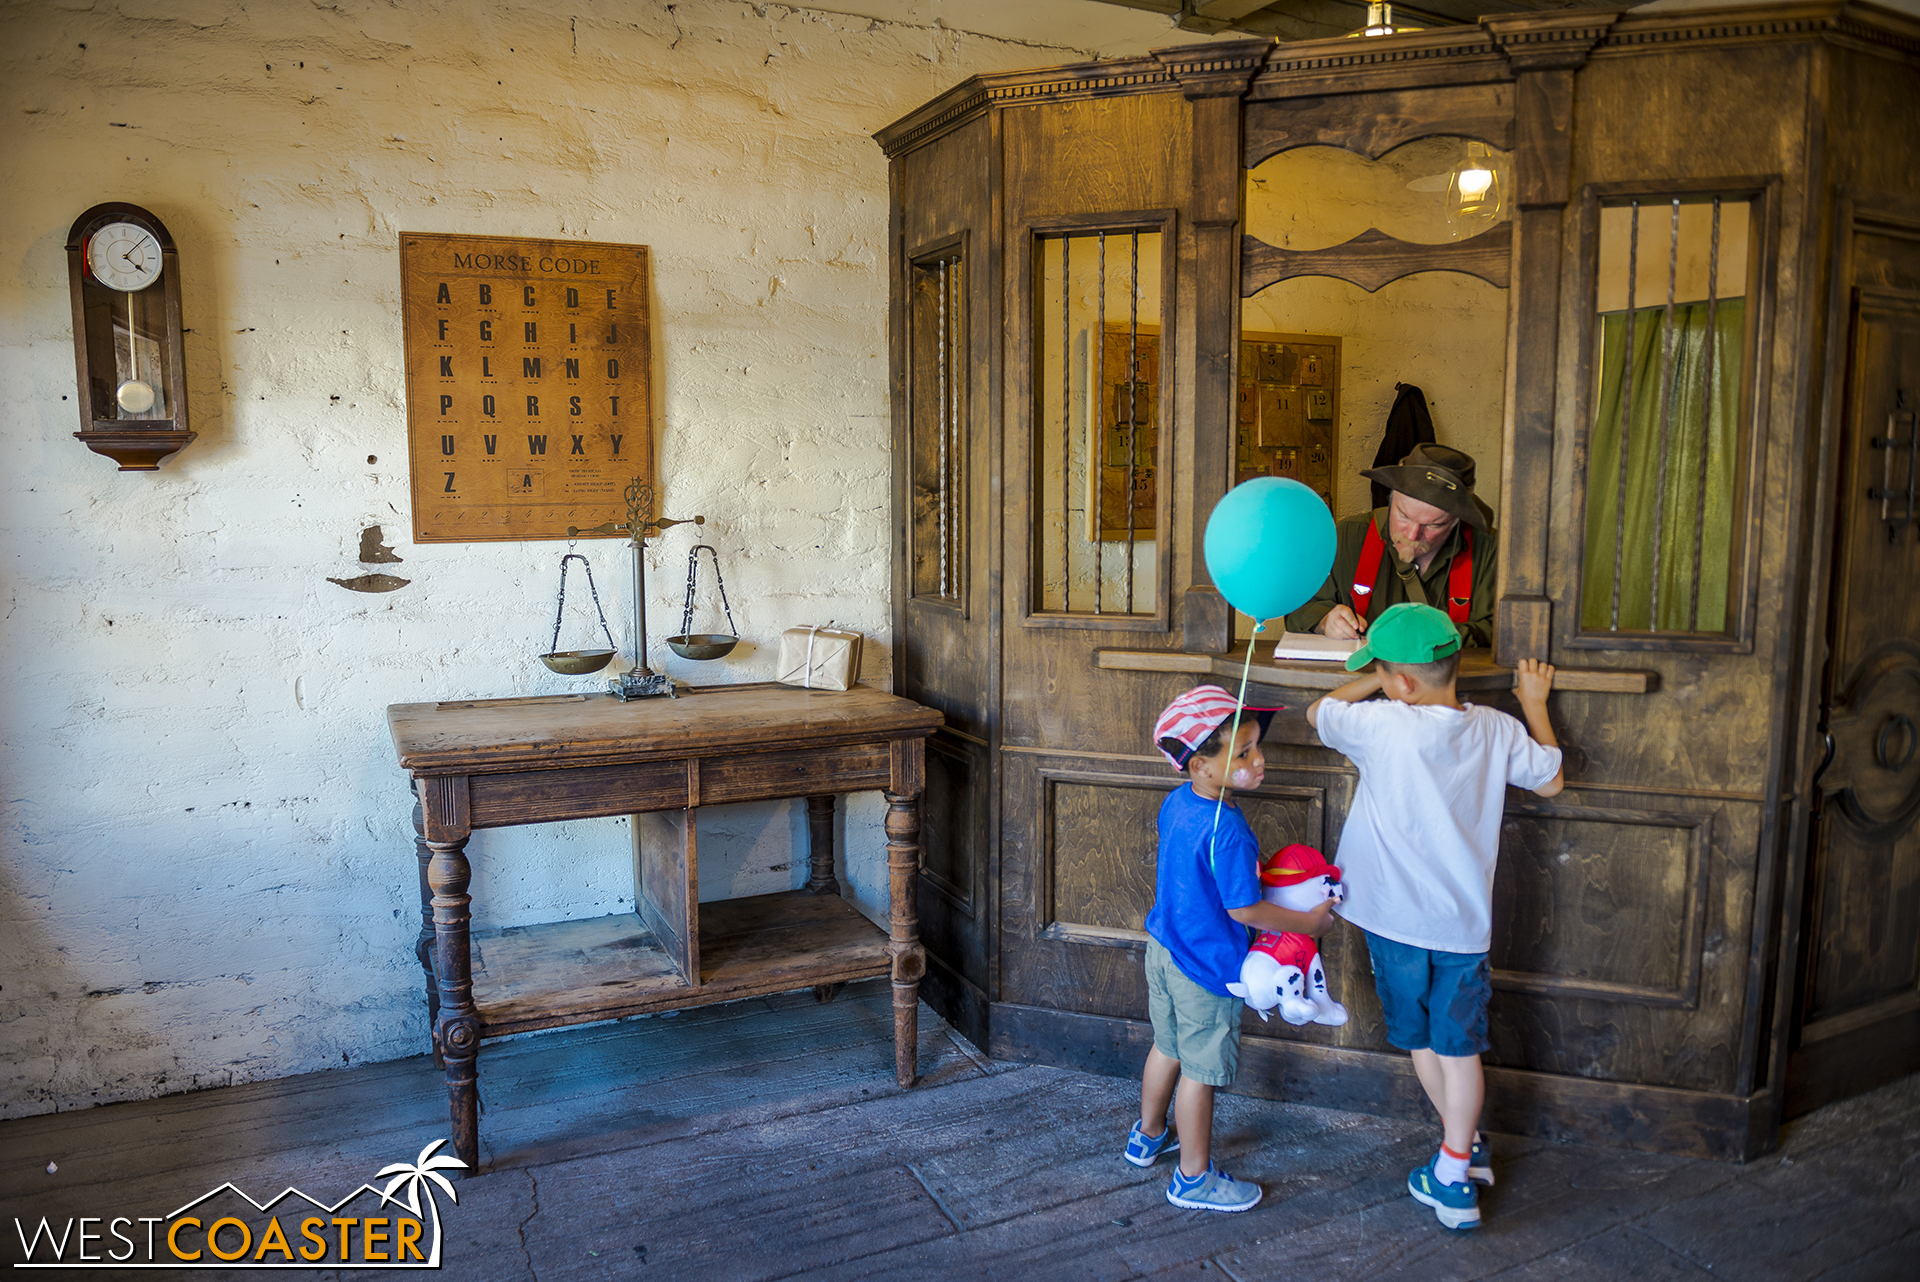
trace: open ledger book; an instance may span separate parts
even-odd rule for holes
[[[1286,631],[1276,644],[1273,656],[1276,660],[1343,662],[1361,647],[1362,642],[1358,640],[1341,640],[1310,633],[1298,633]]]

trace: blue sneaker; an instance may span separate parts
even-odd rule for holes
[[[1490,1150],[1483,1138],[1476,1138],[1471,1145],[1467,1175],[1469,1182],[1475,1183],[1490,1187],[1496,1183],[1490,1162]]]
[[[1158,1137],[1148,1137],[1142,1129],[1137,1119],[1131,1128],[1126,1144],[1125,1159],[1136,1167],[1151,1167],[1161,1155],[1178,1152],[1180,1146],[1177,1136],[1169,1124]]]
[[[1435,1159],[1430,1159],[1427,1163],[1411,1172],[1408,1182],[1409,1191],[1416,1200],[1433,1209],[1439,1222],[1449,1230],[1469,1230],[1480,1227],[1481,1218],[1477,1203],[1477,1189],[1470,1180],[1452,1184],[1440,1182],[1433,1170]]]
[[[1258,1204],[1264,1194],[1261,1188],[1253,1183],[1237,1180],[1210,1163],[1208,1169],[1199,1176],[1189,1177],[1177,1168],[1173,1173],[1166,1195],[1167,1201],[1177,1207],[1239,1213]]]

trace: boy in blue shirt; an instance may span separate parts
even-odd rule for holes
[[[1155,903],[1144,924],[1150,937],[1145,964],[1153,1042],[1143,1073],[1141,1115],[1128,1136],[1125,1157],[1136,1166],[1150,1167],[1161,1154],[1178,1152],[1180,1159],[1165,1196],[1176,1207],[1234,1212],[1249,1209],[1262,1198],[1262,1189],[1214,1167],[1210,1153],[1214,1091],[1232,1083],[1237,1072],[1242,1003],[1225,986],[1237,980],[1249,946],[1248,928],[1322,936],[1331,926],[1331,903],[1303,914],[1264,902],[1258,875],[1259,843],[1229,792],[1259,787],[1265,763],[1257,743],[1278,709],[1242,709],[1235,729],[1236,700],[1219,687],[1206,684],[1180,695],[1162,712],[1154,728],[1155,744],[1190,781],[1173,791],[1160,809]],[[1174,1103],[1175,1127],[1167,1126],[1168,1103]]]
[[[1479,1055],[1487,1049],[1491,896],[1507,787],[1518,786],[1549,798],[1563,789],[1562,760],[1545,704],[1555,670],[1535,660],[1520,660],[1513,684],[1526,724],[1501,711],[1460,702],[1455,688],[1461,636],[1446,614],[1430,606],[1404,602],[1385,611],[1368,627],[1366,645],[1346,661],[1350,671],[1374,664],[1374,673],[1345,684],[1309,707],[1306,716],[1326,745],[1346,755],[1359,769],[1359,780],[1337,850],[1348,894],[1339,914],[1364,930],[1390,1043],[1410,1052],[1417,1075],[1444,1124],[1440,1152],[1409,1176],[1409,1190],[1448,1229],[1473,1229],[1481,1222],[1475,1183],[1494,1183],[1488,1155],[1476,1129],[1485,1094]]]

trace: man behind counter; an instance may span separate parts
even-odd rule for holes
[[[1339,520],[1336,527],[1337,542],[1332,574],[1313,599],[1285,619],[1288,631],[1318,633],[1337,639],[1359,639],[1370,621],[1395,604],[1411,601],[1444,610],[1461,631],[1464,647],[1491,646],[1497,574],[1497,543],[1489,509],[1474,496],[1475,462],[1469,454],[1439,444],[1421,444],[1395,466],[1370,469],[1361,474],[1390,489],[1387,506]]]

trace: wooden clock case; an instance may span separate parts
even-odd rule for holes
[[[165,225],[149,211],[127,202],[106,202],[90,208],[73,223],[66,246],[70,280],[79,407],[82,430],[73,434],[91,450],[115,461],[121,471],[152,471],[196,437],[189,431],[178,250]],[[145,289],[128,294],[108,287],[94,278],[85,261],[87,241],[98,229],[121,221],[149,229],[160,245],[163,265],[159,279]],[[151,411],[137,415],[124,415],[114,393],[123,375],[116,361],[116,325],[127,325],[130,306],[135,328],[159,363],[157,369],[144,369],[159,395]]]

